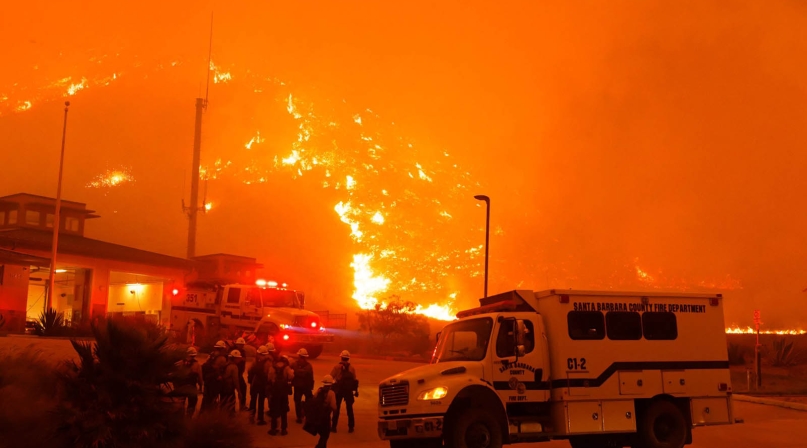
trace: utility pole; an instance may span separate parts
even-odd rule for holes
[[[202,98],[196,98],[196,109],[194,139],[193,153],[191,191],[190,204],[188,208],[189,223],[187,247],[187,258],[190,259],[195,256],[196,246],[196,237],[198,213],[200,209],[198,201],[199,191],[200,169],[202,117],[206,101]]]
[[[208,104],[210,67],[212,60],[212,44],[213,16],[211,11],[211,18],[208,61],[206,69],[207,75],[207,81],[205,97],[196,99],[196,108],[193,151],[190,207],[182,207],[188,212],[189,222],[187,246],[187,259],[195,258],[196,248],[196,240],[198,213],[200,211],[205,212],[206,204],[199,205],[199,192],[200,170],[201,148],[202,116]]]
[[[56,260],[57,256],[58,239],[60,227],[60,219],[61,197],[63,170],[68,112],[70,102],[66,100],[64,109],[63,130],[59,169],[58,175],[56,200],[53,226],[52,249],[50,265],[48,289],[47,294],[47,305],[46,310],[53,307],[53,295],[55,283]]]

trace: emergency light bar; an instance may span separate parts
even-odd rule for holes
[[[457,313],[457,318],[463,318],[475,315],[505,311],[515,311],[517,306],[517,301],[511,300],[493,303],[493,304],[482,306]]]

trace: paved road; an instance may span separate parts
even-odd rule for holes
[[[735,415],[745,420],[744,424],[695,429],[693,448],[803,448],[807,439],[807,412],[791,410],[775,407],[734,401]],[[333,434],[329,442],[329,447],[372,448],[387,448],[388,444],[379,440],[376,432],[377,384],[388,376],[418,365],[411,363],[382,361],[354,358],[353,362],[360,382],[360,396],[356,402],[355,410],[357,423],[355,433],[348,435],[346,419],[343,413],[338,434]],[[268,427],[251,426],[257,448],[268,448],[313,447],[317,439],[306,433],[291,418],[289,436],[270,436],[266,433]],[[42,351],[45,356],[54,359],[69,357],[76,355],[66,340],[45,340],[34,338],[0,338],[0,352],[10,349],[34,348]],[[318,380],[338,362],[335,357],[323,357],[312,362]],[[527,448],[567,448],[569,443],[558,441],[549,443],[521,445]],[[241,418],[247,419],[245,414]]]

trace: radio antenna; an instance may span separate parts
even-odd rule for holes
[[[210,75],[212,59],[212,46],[213,24],[213,11],[211,11],[210,27],[209,40],[209,51],[207,68],[206,91],[205,96],[204,105],[205,111],[208,103],[209,87]]]

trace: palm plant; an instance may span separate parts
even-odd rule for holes
[[[96,343],[72,341],[80,360],[70,362],[62,374],[63,398],[56,408],[57,420],[61,423],[56,433],[58,438],[71,447],[117,448],[154,447],[172,447],[182,443],[185,423],[178,400],[182,396],[168,387],[174,373],[176,364],[185,355],[181,348],[167,345],[167,338],[152,329],[110,320],[93,328]]]
[[[36,334],[40,336],[56,336],[61,334],[65,327],[64,314],[52,308],[48,308],[47,310],[41,313],[36,325]]]

